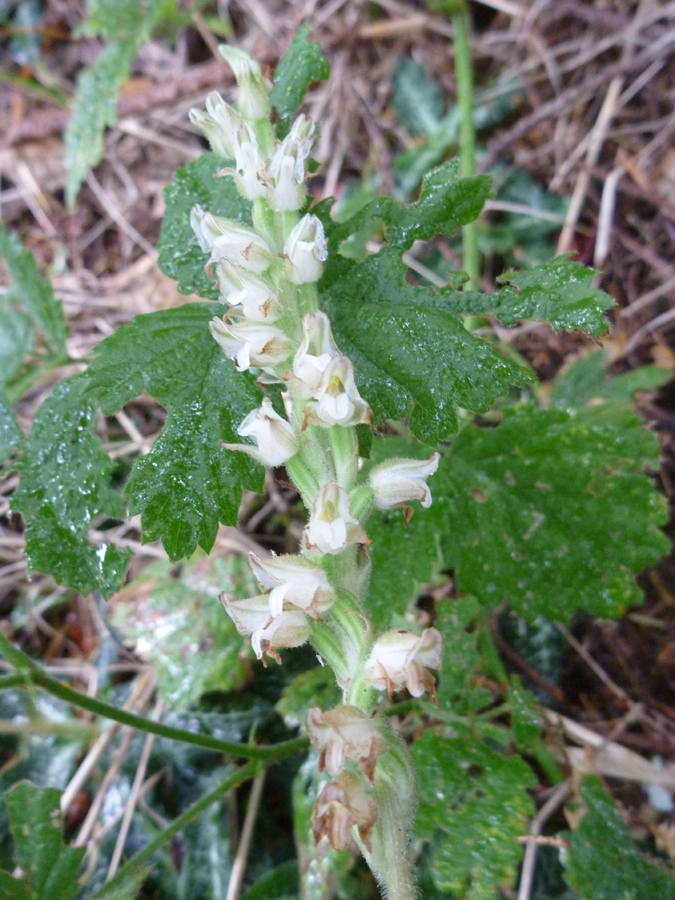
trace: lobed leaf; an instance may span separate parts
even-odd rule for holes
[[[497,900],[499,884],[510,885],[514,880],[522,853],[517,837],[527,832],[527,820],[533,811],[533,804],[527,790],[537,782],[534,774],[520,757],[509,757],[483,743],[467,728],[458,724],[451,739],[427,731],[413,746],[412,753],[419,780],[419,807],[413,833],[419,838],[433,839],[431,871],[437,888],[467,900]]]
[[[190,210],[197,204],[216,215],[235,220],[247,226],[251,226],[251,204],[240,195],[233,180],[225,177],[215,177],[217,172],[223,168],[223,160],[212,153],[206,153],[175,173],[173,181],[164,189],[165,213],[158,247],[159,253],[158,265],[163,273],[178,282],[178,291],[187,294],[195,293],[206,299],[218,300],[219,293],[213,281],[204,270],[209,256],[200,249],[190,225]]]
[[[652,863],[641,854],[630,838],[623,819],[611,798],[596,777],[586,777],[581,788],[581,796],[588,809],[576,831],[565,835],[570,844],[565,875],[568,885],[575,891],[594,900],[656,900],[673,900],[675,896],[675,880],[670,872]]]
[[[3,797],[9,814],[17,864],[24,872],[23,885],[17,887],[8,873],[0,873],[0,887],[3,897],[13,900],[70,900],[80,891],[76,876],[86,848],[67,847],[63,844],[60,825],[60,791],[49,788],[39,788],[29,782],[23,781],[10,788]]]
[[[17,465],[22,477],[12,500],[12,509],[22,514],[26,524],[27,552],[30,570],[52,574],[56,580],[85,594],[97,588],[106,596],[117,590],[126,570],[130,553],[105,542],[96,547],[88,542],[88,532],[100,517],[124,517],[124,507],[121,497],[108,485],[113,462],[100,448],[100,440],[93,432],[96,421],[94,403],[85,396],[86,381],[80,375],[61,382],[43,403],[36,416],[22,456]]]
[[[50,283],[41,278],[33,254],[28,250],[23,248],[17,236],[7,232],[0,222],[0,254],[4,257],[12,282],[12,290],[14,295],[23,306],[33,322],[43,331],[48,341],[57,352],[65,351],[65,341],[68,331],[64,321],[61,303],[55,298]],[[19,328],[22,336],[22,343],[26,340],[25,325],[14,324]]]
[[[572,412],[556,409],[540,410],[528,405],[508,413],[499,428],[466,427],[458,436],[435,477],[434,488],[443,500],[431,510],[439,527],[445,564],[454,568],[459,591],[472,593],[490,607],[506,602],[529,622],[539,615],[567,621],[579,607],[596,616],[616,616],[641,598],[633,578],[641,569],[656,562],[668,549],[668,541],[659,529],[667,520],[666,504],[644,473],[644,466],[656,466],[658,447],[653,435],[643,430],[639,419],[618,403]]]
[[[574,362],[562,374],[558,375],[552,385],[548,397],[549,404],[565,408],[583,406],[594,400],[618,400],[631,403],[636,392],[643,391],[647,392],[656,390],[672,377],[670,370],[663,367],[653,366],[643,366],[637,369],[611,377],[607,373],[605,352],[599,349]]]
[[[238,374],[209,334],[208,321],[222,310],[219,304],[197,303],[136,317],[94,348],[96,355],[87,372],[88,392],[97,398],[105,415],[114,413],[144,390],[169,410],[167,420],[150,453],[136,460],[127,486],[131,514],[141,513],[143,540],[161,539],[172,561],[192,554],[198,544],[208,553],[214,544],[219,522],[235,525],[243,488],[261,491],[263,470],[245,454],[224,450],[219,442],[240,442],[235,430],[247,414],[260,403],[261,393],[249,377]]]
[[[278,65],[275,75],[273,88],[270,97],[271,104],[277,111],[279,118],[277,129],[277,135],[281,140],[287,135],[294,116],[302,103],[309,84],[314,81],[326,80],[331,72],[328,60],[322,55],[320,43],[309,41],[309,26],[306,22],[299,27],[285,55]]]

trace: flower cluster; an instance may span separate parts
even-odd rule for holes
[[[324,661],[333,667],[343,692],[343,704],[328,712],[311,708],[306,726],[323,768],[332,778],[317,798],[312,822],[316,841],[326,836],[337,850],[348,846],[355,830],[369,854],[372,850],[373,829],[389,801],[384,800],[395,761],[399,738],[370,714],[375,691],[391,694],[405,688],[416,698],[427,692],[435,699],[432,670],[440,667],[443,637],[432,627],[422,633],[389,630],[376,639],[365,611],[364,595],[368,577],[368,537],[363,525],[372,510],[403,506],[408,517],[413,499],[429,507],[432,499],[426,480],[436,471],[440,458],[436,452],[427,460],[389,459],[373,467],[367,477],[360,476],[356,425],[373,425],[373,412],[357,388],[353,362],[338,350],[327,315],[319,310],[317,287],[329,251],[321,219],[308,211],[305,181],[316,127],[301,115],[281,142],[276,139],[270,120],[269,84],[256,61],[243,51],[220,48],[235,72],[239,91],[237,110],[213,92],[206,100],[206,111],[192,110],[191,121],[207,137],[215,153],[233,162],[217,174],[232,179],[241,195],[252,204],[252,227],[195,207],[190,221],[199,245],[208,256],[207,270],[215,273],[226,313],[209,325],[214,338],[238,371],[253,371],[260,386],[281,385],[281,400],[276,409],[269,395],[245,417],[236,431],[247,443],[223,443],[225,449],[247,453],[266,467],[285,465],[309,512],[298,557],[249,555],[249,563],[261,593],[246,599],[220,598],[240,633],[249,637],[255,654],[265,665],[267,656],[281,662],[278,650],[312,642]],[[415,791],[406,789],[399,797],[411,798]],[[391,809],[400,801],[392,790]]]

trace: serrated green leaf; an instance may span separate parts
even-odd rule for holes
[[[593,900],[672,900],[675,896],[675,880],[671,872],[648,861],[638,850],[631,840],[622,817],[599,780],[593,777],[586,777],[581,788],[581,795],[588,808],[578,829],[565,835],[570,842],[565,879],[572,889]]]
[[[97,588],[106,596],[118,588],[126,570],[130,553],[105,542],[96,548],[87,541],[87,533],[99,517],[124,517],[122,498],[108,485],[112,461],[100,448],[100,439],[92,432],[96,422],[94,403],[85,397],[86,382],[80,375],[59,384],[40,407],[17,467],[21,474],[20,484],[12,499],[12,509],[21,513],[26,523],[27,552],[30,570],[52,574],[56,580],[85,594]]]
[[[512,676],[510,682],[509,700],[511,705],[511,728],[516,746],[522,753],[529,750],[541,732],[542,720],[537,707],[536,699],[530,692],[525,689],[517,676]]]
[[[19,891],[8,895],[22,900],[29,897],[33,900],[71,900],[79,891],[76,875],[86,848],[70,848],[63,844],[60,825],[60,791],[49,788],[39,788],[28,782],[23,781],[13,786],[3,797],[9,813],[17,863],[23,871],[26,890],[23,894]]]
[[[88,0],[89,17],[82,26],[83,33],[100,35],[111,39],[96,61],[78,76],[73,112],[65,130],[66,201],[69,207],[73,207],[77,194],[89,168],[95,166],[102,157],[104,132],[117,122],[117,96],[121,87],[129,77],[132,64],[141,44],[147,41],[163,5],[163,0]]]
[[[178,290],[185,294],[195,293],[206,299],[218,300],[219,294],[213,279],[208,277],[204,270],[209,256],[202,251],[196,240],[189,221],[191,208],[196,204],[216,215],[235,220],[247,226],[251,226],[251,204],[240,195],[232,178],[214,177],[216,172],[223,168],[223,160],[212,153],[206,153],[176,172],[173,181],[164,189],[165,213],[158,247],[159,253],[158,265],[164,274],[178,282]]]
[[[669,543],[659,529],[667,519],[665,500],[655,490],[643,468],[656,465],[658,446],[653,435],[643,430],[641,420],[616,403],[572,413],[557,409],[539,410],[529,405],[509,414],[497,429],[466,428],[459,434],[434,479],[435,496],[441,499],[430,510],[438,522],[445,564],[454,568],[459,590],[476,595],[484,605],[497,606],[504,601],[530,622],[538,615],[567,621],[579,607],[597,616],[616,616],[641,597],[634,580],[636,574],[668,551]]]
[[[20,447],[24,440],[23,434],[18,423],[11,404],[8,399],[4,389],[0,385],[0,466]]]
[[[438,85],[429,77],[421,63],[402,57],[398,57],[392,77],[392,86],[393,90],[392,105],[399,119],[412,135],[432,136],[438,129],[444,113],[444,102],[442,93]]]
[[[609,376],[606,369],[606,358],[603,350],[595,350],[583,358],[577,360],[565,371],[554,380],[548,398],[549,404],[566,408],[584,406],[592,400],[621,400],[630,403],[637,391],[652,391],[657,389],[673,375],[668,369],[655,366],[644,366],[632,371],[615,376]]]
[[[136,460],[127,487],[132,515],[141,512],[143,540],[161,539],[172,561],[192,554],[198,544],[208,553],[214,543],[219,523],[235,525],[243,488],[261,491],[264,469],[245,454],[223,449],[219,442],[239,442],[236,429],[251,410],[260,404],[261,392],[248,377],[236,372],[209,333],[208,322],[223,309],[219,304],[198,303],[136,317],[94,348],[96,356],[86,373],[89,393],[97,396],[104,414],[112,414],[144,390],[169,410],[166,424],[150,453]]]
[[[359,390],[371,406],[376,423],[387,418],[399,419],[409,415],[411,431],[423,442],[433,445],[458,428],[457,407],[473,411],[484,411],[513,384],[523,385],[533,380],[530,373],[500,356],[491,345],[467,331],[455,310],[445,311],[434,292],[405,282],[405,269],[398,252],[392,249],[384,249],[359,264],[353,266],[323,292],[323,301],[338,345],[354,362]]]
[[[4,258],[12,280],[14,296],[19,300],[34,323],[41,328],[48,340],[55,350],[63,352],[65,348],[65,341],[68,331],[63,318],[61,303],[55,298],[50,283],[41,278],[34,257],[30,251],[23,248],[17,236],[7,232],[0,222],[0,253]]]
[[[170,709],[184,708],[197,702],[202,695],[210,691],[232,691],[240,688],[246,679],[246,666],[241,654],[242,642],[231,619],[227,616],[218,598],[221,591],[237,599],[256,593],[251,574],[243,558],[239,557],[198,557],[182,566],[179,576],[175,577],[172,566],[165,561],[159,561],[147,567],[141,575],[116,595],[113,623],[125,636],[142,639],[144,652],[157,667],[159,690]]]
[[[527,832],[527,820],[533,811],[533,803],[526,789],[537,783],[534,774],[521,758],[504,756],[480,741],[467,729],[458,725],[451,739],[427,732],[413,745],[412,752],[419,780],[419,808],[414,830],[418,838],[436,838],[432,851],[431,872],[437,887],[465,900],[497,900],[499,883],[510,885],[514,880],[523,850],[516,837]]]
[[[25,314],[11,306],[7,294],[4,298],[0,298],[0,385],[5,383],[22,367],[26,354],[32,349],[35,339],[35,331],[29,317]]]
[[[479,661],[476,633],[467,631],[480,611],[480,604],[474,597],[463,597],[456,600],[439,602],[434,626],[443,634],[444,642],[442,662],[437,690],[437,701],[441,707],[458,712],[468,709],[476,709],[489,702],[489,693],[483,689],[473,687],[470,683],[470,677],[476,671]]]
[[[519,271],[510,270],[498,278],[498,283],[510,285],[495,294],[496,303],[490,310],[506,325],[525,319],[532,319],[544,321],[557,331],[581,329],[593,334],[601,334],[609,330],[609,323],[603,312],[615,305],[612,299],[606,292],[590,287],[595,271],[571,260],[569,253],[543,265]],[[478,312],[478,309],[471,308],[471,312]]]
[[[302,103],[309,84],[314,81],[326,80],[331,72],[328,60],[322,55],[320,43],[309,41],[309,25],[305,23],[299,27],[285,55],[278,65],[274,79],[274,84],[270,97],[271,105],[276,108],[279,118],[277,134],[280,139],[284,138],[289,131],[292,119]]]
[[[88,35],[97,35],[110,40],[132,40],[137,46],[148,39],[165,0],[87,0],[87,17],[80,27],[80,33]]]

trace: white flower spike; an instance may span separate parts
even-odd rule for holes
[[[249,553],[249,565],[261,589],[270,591],[268,600],[270,613],[274,618],[290,608],[299,609],[318,621],[320,615],[328,610],[335,600],[336,595],[323,569],[303,557],[292,555],[286,555],[261,558],[254,553]]]
[[[299,444],[298,438],[290,424],[275,412],[269,399],[264,398],[261,407],[254,410],[245,417],[238,429],[238,434],[244,437],[251,437],[256,441],[256,445],[223,443],[223,448],[245,452],[264,465],[270,467],[281,466],[297,452]]]
[[[287,257],[289,279],[295,284],[309,283],[318,281],[323,271],[323,263],[327,257],[327,245],[323,228],[321,221],[315,215],[306,214],[293,228],[284,246],[284,252]]]
[[[337,554],[350,545],[358,543],[371,543],[357,519],[354,518],[351,512],[347,493],[336,481],[327,482],[320,490],[313,505],[310,519],[304,531],[304,544],[306,549],[324,554]]]
[[[354,706],[342,705],[324,713],[319,707],[309,708],[306,723],[311,743],[320,752],[319,763],[319,771],[326,770],[333,778],[342,770],[345,759],[357,762],[361,769],[372,784],[377,758],[387,751],[387,745],[383,737],[378,733],[372,719],[364,712]]]
[[[364,676],[367,682],[379,690],[385,690],[389,699],[394,691],[406,687],[412,696],[419,697],[428,692],[435,701],[435,681],[427,668],[439,669],[441,663],[443,647],[443,639],[441,634],[436,628],[427,628],[420,637],[409,631],[388,630],[375,642],[364,668]]]
[[[422,506],[426,508],[431,507],[432,497],[426,479],[436,472],[441,455],[435,451],[428,460],[418,460],[399,458],[391,458],[375,466],[371,472],[369,480],[374,493],[374,506],[379,509],[390,509],[404,504],[412,500],[420,500]]]
[[[271,110],[269,96],[272,86],[270,82],[263,76],[260,65],[254,57],[243,49],[227,45],[220,45],[219,50],[234,72],[238,87],[238,105],[242,116],[250,122],[268,118]]]
[[[223,592],[220,599],[240,634],[251,637],[251,644],[258,659],[266,665],[265,655],[274,659],[280,664],[281,659],[276,649],[298,647],[308,640],[310,631],[306,616],[302,612],[296,611],[285,612],[277,617],[272,617],[269,612],[268,595],[263,595],[238,601],[232,600]]]

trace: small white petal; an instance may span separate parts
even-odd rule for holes
[[[238,434],[244,437],[251,437],[256,442],[255,446],[242,444],[223,444],[225,448],[246,452],[268,467],[275,467],[283,464],[298,451],[299,442],[292,425],[275,412],[269,399],[265,397],[260,408],[254,410],[245,417],[238,429]]]
[[[389,509],[415,499],[420,500],[423,507],[428,508],[432,501],[431,492],[425,480],[437,471],[441,454],[434,452],[428,460],[417,460],[398,458],[389,459],[373,468],[369,480],[374,493],[374,505],[380,509]]]
[[[284,247],[284,252],[287,257],[289,279],[296,284],[300,284],[318,281],[323,271],[323,263],[327,257],[327,245],[323,228],[321,221],[315,215],[306,214],[296,225],[292,230]]]

